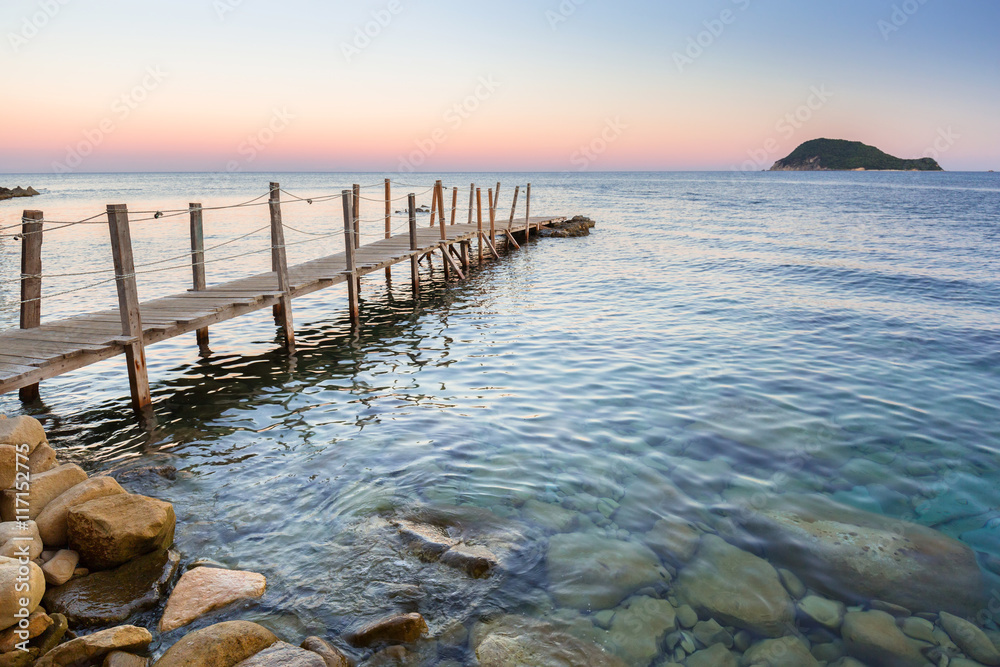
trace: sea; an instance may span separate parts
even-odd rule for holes
[[[132,415],[124,359],[118,357],[41,383],[41,403],[22,406],[14,394],[0,397],[0,413],[40,418],[61,458],[96,474],[129,472],[130,489],[174,503],[182,567],[201,559],[267,575],[267,594],[216,613],[210,620],[259,619],[294,644],[311,633],[335,638],[366,619],[418,609],[435,629],[488,614],[515,613],[551,620],[595,612],[564,609],[549,590],[546,549],[555,534],[589,531],[644,545],[645,534],[615,525],[615,510],[637,479],[660,479],[693,499],[700,530],[729,503],[756,494],[818,494],[848,506],[930,527],[973,548],[989,587],[1000,589],[1000,178],[994,173],[721,173],[167,174],[7,175],[5,186],[34,186],[42,196],[0,202],[0,327],[17,327],[21,210],[41,209],[49,222],[43,245],[43,322],[116,305],[105,205],[128,204],[141,299],[181,292],[190,287],[188,204],[203,204],[209,284],[269,270],[268,183],[280,182],[289,264],[340,251],[344,244],[341,192],[360,183],[364,241],[382,238],[384,178],[393,179],[392,196],[430,205],[433,181],[458,189],[457,220],[468,221],[470,185],[500,189],[498,218],[508,219],[513,192],[531,183],[531,215],[588,216],[597,224],[586,238],[540,239],[473,269],[467,279],[446,282],[438,259],[422,266],[423,291],[413,297],[407,264],[362,280],[361,326],[352,329],[342,286],[293,301],[298,353],[288,356],[269,311],[212,326],[209,355],[200,354],[193,333],[146,348],[156,421],[141,423]],[[518,528],[518,566],[472,587],[441,564],[415,560],[386,534],[386,517],[468,511],[467,522],[501,520]],[[393,230],[405,231],[404,199],[394,200]],[[160,651],[183,632],[155,638]]]

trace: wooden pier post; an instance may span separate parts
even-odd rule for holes
[[[353,193],[352,208],[354,219],[354,248],[356,249],[360,248],[360,240],[361,236],[360,223],[360,210],[361,206],[360,191],[360,184],[353,184]]]
[[[410,246],[411,252],[414,252],[419,248],[417,236],[416,201],[415,194],[411,193],[408,196],[409,233]],[[411,265],[411,279],[414,298],[419,297],[420,289],[419,266],[419,258],[417,254],[413,254],[410,259]]]
[[[506,237],[508,242],[508,247],[511,243],[516,249],[520,249],[520,245],[518,244],[511,231],[515,216],[520,186],[516,186],[515,188],[511,212],[507,227],[505,230]]]
[[[497,200],[492,189],[489,190],[489,219],[490,239],[495,243],[495,216]]]
[[[145,411],[151,404],[151,396],[144,347],[144,341],[129,224],[127,205],[108,205],[107,209],[115,274],[123,336],[125,340],[125,350],[133,409],[140,413]]]
[[[437,214],[438,194],[437,185],[435,184],[432,188],[432,203],[430,215],[430,227],[435,227],[435,218]]]
[[[525,231],[526,235],[525,239],[526,241],[530,240],[530,209],[531,187],[531,183],[529,182],[526,187],[526,201],[525,205],[526,209],[525,214],[526,227]]]
[[[296,347],[292,311],[291,299],[287,260],[280,202],[280,184],[271,182],[269,204],[271,228],[272,254],[276,259],[277,267],[276,271],[278,282],[278,289],[281,293],[280,301],[281,305],[281,325],[284,331],[286,348],[289,354],[295,354]]]
[[[441,180],[437,180],[435,184],[436,193],[440,204],[439,209],[440,237],[441,241],[442,262],[445,281],[450,280],[450,271],[447,242],[447,232],[445,220],[444,195],[443,184]]]
[[[468,223],[470,226],[473,222],[473,208],[474,204],[475,192],[476,188],[474,182],[470,186],[470,194],[468,212]]]
[[[192,202],[189,206],[190,212],[190,235],[192,255],[193,291],[204,291],[207,287],[204,247],[203,216],[202,204]],[[208,327],[195,331],[200,352],[204,355],[209,353],[209,330]]]
[[[355,256],[357,229],[357,212],[352,208],[358,193],[356,185],[353,192],[345,190],[342,192],[344,216],[345,240],[346,269],[345,273],[347,280],[350,316],[352,325],[357,326],[360,320],[359,299],[359,289]]]
[[[481,189],[477,187],[476,191],[478,230],[478,258],[479,266],[482,266],[484,259],[484,247],[482,210]]]
[[[41,307],[42,269],[41,251],[43,238],[43,211],[25,210],[22,217],[21,239],[22,243],[21,268],[20,329],[32,329],[40,326]],[[38,383],[19,389],[19,397],[21,401],[28,403],[40,400],[39,386]]]
[[[391,184],[391,180],[387,178],[385,181],[385,239],[390,239],[392,230],[391,223],[392,215]],[[387,283],[391,281],[391,266],[387,266],[385,269]]]
[[[458,187],[454,187],[453,192],[452,204],[451,219],[450,224],[455,226],[456,222],[457,211],[458,191]]]

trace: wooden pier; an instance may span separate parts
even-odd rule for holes
[[[360,245],[359,186],[324,199],[342,199],[345,251],[292,266],[287,266],[280,185],[272,182],[269,193],[272,271],[210,286],[206,282],[203,216],[206,209],[194,203],[184,212],[190,219],[192,290],[140,303],[132,251],[129,213],[125,205],[108,205],[107,212],[119,305],[117,309],[84,314],[41,325],[42,273],[41,252],[44,218],[40,211],[24,211],[20,233],[22,246],[21,273],[20,328],[0,332],[0,394],[18,390],[23,401],[39,399],[39,382],[122,354],[126,355],[133,408],[144,413],[151,403],[145,355],[146,346],[195,331],[198,345],[207,352],[210,326],[270,307],[289,353],[295,354],[295,339],[292,300],[346,282],[352,323],[361,323],[358,294],[361,277],[384,270],[388,279],[392,265],[409,262],[411,287],[418,297],[420,289],[419,260],[440,255],[446,279],[464,278],[473,264],[500,257],[498,239],[518,249],[517,237],[528,240],[532,233],[565,217],[530,217],[530,183],[526,190],[524,215],[515,218],[520,188],[515,189],[510,217],[500,223],[493,188],[488,190],[488,219],[484,221],[482,191],[474,185],[469,190],[468,222],[457,223],[459,188],[452,188],[450,208],[446,206],[447,193],[440,180],[432,186],[431,226],[418,227],[415,194],[406,195],[409,226],[405,233],[392,235],[391,181],[385,180],[385,238],[365,245]]]

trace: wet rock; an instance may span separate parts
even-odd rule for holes
[[[701,538],[701,534],[692,523],[677,517],[667,517],[656,522],[653,527],[645,536],[643,542],[663,559],[668,562],[677,565],[682,565],[692,558],[697,550]]]
[[[647,597],[638,597],[627,600],[625,604],[617,609],[611,622],[610,631],[610,638],[619,648],[617,654],[627,659],[630,664],[647,664],[659,654],[659,647],[666,635],[677,629],[676,613],[668,601]]]
[[[698,615],[691,606],[685,604],[676,609],[676,618],[679,626],[686,629],[692,629],[698,622]]]
[[[782,637],[784,638],[766,640],[754,645],[744,654],[742,662],[744,667],[819,667],[820,664],[803,642],[794,637]]]
[[[0,445],[11,445],[15,446],[28,444],[29,454],[33,452],[38,445],[47,441],[43,427],[39,421],[31,417],[23,415],[8,419],[6,416],[0,415]]]
[[[778,570],[780,580],[793,599],[799,600],[806,596],[807,590],[805,586],[802,582],[795,574],[788,570],[780,567]]]
[[[155,662],[153,667],[233,667],[242,661],[253,656],[276,643],[278,639],[272,632],[255,623],[244,621],[231,621],[217,624],[189,633],[168,649],[160,659]]]
[[[169,465],[159,465],[157,466],[144,466],[128,468],[123,470],[113,471],[111,474],[120,482],[127,482],[145,479],[151,477],[158,477],[172,481],[177,479],[177,471],[176,467]]]
[[[481,667],[581,667],[625,667],[626,663],[617,657],[609,654],[597,645],[577,638],[556,628],[552,624],[519,616],[503,616],[489,623],[478,623],[472,631],[470,644]]]
[[[19,571],[21,564],[19,560],[0,556],[0,630],[4,630],[16,624],[18,620],[14,615],[22,611],[21,600],[28,600],[27,608],[29,613],[35,611],[39,605],[45,590],[45,582],[43,573],[40,567],[33,562],[29,562],[27,566],[30,572],[27,582],[19,582]],[[28,591],[20,591],[24,584],[28,584]]]
[[[618,526],[632,532],[643,533],[649,531],[658,520],[685,515],[695,505],[694,501],[657,471],[645,467],[631,482],[627,488],[618,508],[613,517]]]
[[[639,589],[648,586],[661,586],[670,581],[670,575],[661,565],[658,556],[647,547],[636,543],[609,539],[590,533],[555,534],[550,541],[546,561],[551,593],[561,606],[590,611],[612,608]]]
[[[236,667],[326,667],[324,660],[316,653],[284,643],[279,641],[253,656],[238,663]]]
[[[561,222],[554,223],[547,227],[543,227],[539,233],[542,238],[569,238],[586,236],[590,234],[590,229],[597,225],[594,221],[584,216],[575,216],[574,218]]]
[[[739,663],[737,661],[736,656],[719,643],[706,649],[694,653],[688,658],[686,663],[687,667],[737,667]]]
[[[46,546],[50,548],[64,546],[67,542],[67,522],[69,510],[88,501],[104,497],[127,493],[112,477],[97,476],[86,480],[68,489],[50,502],[38,516],[37,521],[40,534]]]
[[[35,667],[67,667],[78,664],[86,664],[104,657],[114,650],[131,651],[144,651],[150,644],[153,638],[147,629],[131,626],[119,626],[74,639],[54,648],[38,660]]]
[[[798,604],[797,607],[802,616],[812,622],[832,630],[837,630],[841,625],[845,611],[845,606],[838,601],[829,600],[815,595],[804,597]]]
[[[57,613],[52,613],[48,615],[54,623],[35,640],[34,644],[39,650],[39,655],[43,655],[47,653],[62,641],[68,630],[68,622],[64,615]]]
[[[713,618],[708,621],[702,621],[696,624],[692,630],[692,634],[701,645],[708,647],[717,644],[721,644],[727,648],[732,648],[734,644],[734,640],[731,634],[727,631]]]
[[[60,550],[49,560],[42,566],[42,568],[46,581],[49,586],[56,587],[63,585],[73,578],[79,560],[79,556],[76,552],[69,550]]]
[[[172,504],[144,496],[125,494],[98,498],[69,509],[67,525],[69,546],[80,554],[81,562],[91,570],[104,570],[116,567],[145,554],[170,547],[173,543],[176,520]]]
[[[939,617],[941,625],[958,647],[968,656],[985,665],[993,666],[1000,665],[1000,653],[985,633],[978,627],[963,619],[943,611]]]
[[[185,572],[174,588],[167,602],[159,627],[161,632],[167,632],[188,624],[207,613],[226,606],[241,599],[262,597],[266,588],[266,577],[257,573],[205,567],[200,567]]]
[[[78,466],[74,464],[64,464],[48,471],[32,477],[28,501],[28,518],[32,520],[36,519],[46,505],[71,487],[87,479],[86,473]],[[14,521],[17,517],[15,512],[16,502],[16,496],[14,490],[8,489],[0,494],[0,517],[4,521]]]
[[[727,624],[746,629],[766,637],[779,637],[793,626],[794,617],[793,604],[773,567],[764,560],[730,545],[717,536],[706,534],[693,561],[681,571],[675,590],[680,600],[690,605],[704,618],[714,617]]]
[[[147,667],[149,662],[149,658],[138,656],[134,654],[116,650],[107,655],[103,663],[102,667]]]
[[[317,637],[309,637],[301,643],[302,648],[313,652],[320,656],[327,667],[351,667],[351,662],[342,652],[328,642],[321,638]]]
[[[826,643],[814,644],[810,650],[811,653],[815,659],[822,663],[831,663],[845,656],[846,650],[842,641],[837,640],[835,641]]]
[[[912,612],[907,608],[880,600],[872,600],[869,604],[870,608],[876,610],[885,612],[897,618],[905,618],[911,616]]]
[[[48,611],[64,614],[75,627],[88,627],[103,626],[124,621],[134,614],[154,607],[162,598],[166,587],[176,571],[179,561],[178,553],[161,550],[134,560],[114,570],[99,572],[71,580],[65,584],[47,591],[44,600]]]
[[[0,523],[0,556],[14,558],[20,556],[24,546],[28,545],[28,556],[30,560],[39,558],[44,548],[37,524],[33,521],[25,522],[8,522]],[[22,542],[22,538],[31,538],[31,543]]]
[[[354,646],[364,648],[383,643],[394,644],[402,644],[415,642],[428,632],[428,627],[423,617],[418,613],[411,613],[378,620],[365,626],[354,632],[348,637],[348,641]]]
[[[56,462],[57,456],[55,450],[46,442],[41,442],[30,455],[28,461],[28,465],[29,471],[32,476],[46,472],[52,469],[56,466]]]
[[[879,611],[850,612],[845,615],[841,631],[847,653],[853,657],[868,663],[888,667],[927,667],[931,664],[925,659],[915,643],[908,639],[897,626],[895,620],[890,614]]]
[[[4,654],[0,654],[0,667],[31,667],[34,662],[34,658],[30,652],[16,651]],[[0,199],[4,198],[0,193]]]
[[[11,445],[0,445],[0,490],[5,490],[14,486],[17,472],[17,451],[15,446]]]
[[[900,626],[902,630],[908,637],[932,644],[937,644],[934,634],[934,624],[926,619],[915,617],[911,617],[903,619]]]
[[[28,632],[27,636],[29,640],[34,638],[40,635],[53,625],[54,621],[43,611],[39,609],[29,615],[27,628],[11,627],[0,632],[0,654],[10,652],[15,650],[17,644],[21,643],[26,640],[16,632]]]
[[[852,603],[876,598],[917,611],[937,612],[942,609],[960,615],[973,615],[985,606],[983,577],[973,552],[965,545],[929,528],[844,506],[817,495],[785,494],[774,498],[761,509],[749,508],[741,513],[746,540],[766,550],[771,561],[791,570],[811,587],[827,595]]]
[[[579,514],[556,504],[542,502],[535,499],[529,499],[522,508],[523,513],[526,519],[539,525],[548,530],[555,532],[566,532],[574,529],[578,522]]]

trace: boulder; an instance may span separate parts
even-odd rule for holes
[[[556,534],[550,539],[546,562],[551,594],[561,606],[582,610],[596,611],[613,608],[640,588],[651,586],[665,586],[670,580],[670,576],[654,552],[639,543],[609,539],[593,533]]]
[[[44,655],[61,642],[68,630],[68,620],[61,614],[51,612],[50,617],[54,624],[35,640],[34,644],[39,650],[39,655]]]
[[[69,550],[60,550],[49,560],[45,562],[42,568],[46,581],[49,586],[58,587],[68,582],[74,575],[79,560],[79,556],[76,552]]]
[[[38,559],[43,550],[43,546],[38,527],[35,521],[0,523],[0,557],[15,558],[21,554],[21,550],[27,543],[28,549],[28,559],[33,560]],[[30,538],[30,543],[23,542],[23,538]]]
[[[845,647],[849,655],[868,664],[889,667],[930,667],[930,663],[923,656],[916,643],[907,638],[897,626],[895,618],[889,614],[881,611],[869,611],[867,612],[850,612],[845,615],[841,631]]]
[[[159,603],[178,566],[180,556],[174,552],[161,550],[136,559],[114,570],[99,572],[73,579],[61,586],[52,588],[45,593],[44,604],[49,611],[64,614],[75,627],[87,627],[104,626],[125,621],[134,614],[150,609]]]
[[[716,535],[706,535],[702,539],[697,555],[680,573],[675,589],[678,598],[695,609],[702,618],[714,618],[725,624],[742,628],[766,637],[780,637],[794,627],[794,609],[793,604],[776,571],[768,562],[729,544]]]
[[[795,637],[790,636],[777,639],[765,640],[752,646],[743,656],[742,665],[746,667],[820,667],[820,664],[802,641]]]
[[[12,445],[0,445],[0,490],[10,489],[15,484],[17,469],[17,449]]]
[[[576,216],[570,220],[554,223],[547,227],[543,227],[540,232],[540,236],[544,238],[568,238],[586,236],[590,234],[590,229],[594,227],[596,223],[592,220],[584,216]]]
[[[262,597],[266,588],[266,577],[257,573],[205,567],[198,567],[184,573],[174,588],[167,602],[159,627],[161,632],[168,632],[188,624],[207,613],[226,606],[240,599]]]
[[[33,452],[38,445],[47,441],[43,427],[39,421],[29,416],[18,416],[10,419],[0,414],[0,445],[16,445],[28,444],[29,454]]]
[[[15,617],[26,606],[29,613],[34,612],[38,607],[45,592],[45,581],[41,568],[32,561],[27,564],[29,571],[28,582],[19,582],[19,570],[22,566],[20,559],[13,559],[0,556],[0,630],[4,630],[16,624],[19,619]],[[26,583],[29,590],[25,591],[19,590]],[[27,605],[22,605],[25,600]]]
[[[625,667],[626,663],[619,658],[609,654],[596,644],[584,641],[557,629],[553,625],[538,620],[517,616],[503,616],[491,622],[476,624],[470,639],[470,644],[481,667],[581,667]]]
[[[411,613],[381,619],[368,624],[350,634],[347,639],[354,647],[367,648],[379,644],[401,644],[415,642],[428,632],[428,627],[424,618],[418,613]]]
[[[69,509],[92,500],[113,495],[123,494],[127,493],[112,477],[99,476],[88,479],[68,489],[46,505],[36,520],[42,540],[47,547],[61,547],[67,543],[67,524]]]
[[[28,461],[28,466],[30,474],[34,476],[53,469],[56,465],[57,456],[55,450],[46,442],[41,442],[30,455]]]
[[[105,656],[114,650],[133,651],[143,651],[151,644],[152,637],[148,630],[134,626],[119,626],[74,639],[54,648],[37,661],[34,667],[67,667],[80,664],[88,664]]]
[[[740,514],[745,539],[758,548],[764,549],[771,561],[789,569],[815,590],[854,605],[874,598],[905,607],[915,612],[936,612],[943,610],[961,616],[973,616],[986,606],[985,583],[974,553],[969,547],[930,528],[842,505],[818,495],[785,494],[775,497],[760,509],[746,508]]]
[[[47,504],[73,486],[86,480],[87,476],[83,469],[74,464],[65,464],[38,475],[32,476],[28,498],[28,519],[35,520]],[[0,517],[4,521],[14,521],[17,517],[17,507],[15,491],[9,488],[0,495]]]
[[[668,601],[644,596],[628,599],[624,605],[616,610],[611,622],[610,638],[618,647],[617,654],[628,660],[629,664],[647,665],[659,654],[660,646],[666,635],[677,629],[676,616],[675,611]]]
[[[153,667],[232,667],[278,642],[278,638],[270,631],[255,623],[244,621],[230,621],[213,625],[187,634],[167,650],[160,659],[155,662]]]
[[[7,653],[15,650],[17,645],[26,639],[19,634],[21,632],[27,632],[27,639],[32,639],[42,634],[52,626],[54,622],[43,610],[39,609],[29,615],[27,622],[28,627],[23,629],[17,626],[14,626],[0,632],[0,654]]]
[[[148,658],[139,656],[134,654],[116,650],[107,655],[103,663],[102,667],[147,667],[149,660]]]
[[[990,639],[980,628],[966,620],[943,611],[939,617],[941,625],[955,644],[969,657],[985,665],[993,666],[1000,665],[1000,652]]]
[[[79,553],[82,564],[92,570],[104,570],[116,567],[145,554],[170,547],[173,543],[175,524],[175,514],[171,504],[146,496],[123,494],[103,497],[69,508],[67,530],[69,547]]]
[[[326,667],[324,660],[316,653],[279,641],[269,647],[249,658],[240,662],[237,667]]]
[[[328,642],[321,638],[317,637],[308,637],[302,644],[302,648],[313,652],[320,656],[327,667],[352,667],[351,661],[339,650]]]

